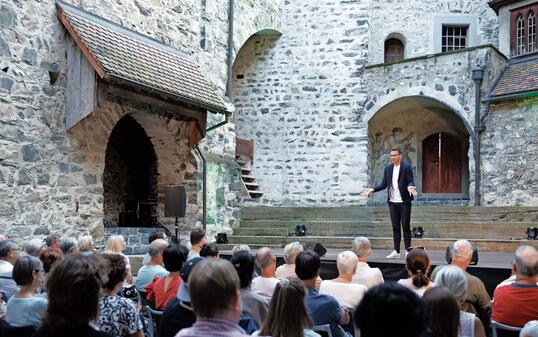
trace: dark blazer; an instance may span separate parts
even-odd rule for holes
[[[415,186],[413,176],[412,166],[403,161],[400,161],[400,169],[398,179],[398,185],[401,197],[404,203],[409,203],[413,200],[413,196],[408,192],[407,187],[410,186]],[[374,192],[376,192],[387,188],[387,203],[390,198],[390,190],[392,183],[392,179],[394,164],[389,164],[391,165],[386,166],[384,170],[383,180],[380,184],[374,187]]]

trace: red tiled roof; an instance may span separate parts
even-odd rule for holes
[[[526,92],[538,91],[538,57],[519,62],[517,61],[509,64],[494,88],[490,94],[491,98],[502,96],[525,93]]]

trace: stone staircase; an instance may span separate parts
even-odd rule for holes
[[[350,248],[351,240],[357,236],[365,236],[370,238],[374,249],[392,249],[392,232],[387,207],[358,207],[320,208],[246,207],[242,209],[240,226],[234,229],[234,233],[228,237],[230,244],[221,246],[222,250],[229,249],[236,244],[248,244],[252,249],[264,246],[281,247],[292,241],[316,241],[329,248]],[[431,250],[444,250],[451,243],[460,238],[469,239],[480,251],[501,252],[513,252],[519,245],[528,244],[538,248],[538,241],[534,240],[529,241],[525,232],[527,227],[538,227],[538,208],[518,207],[471,207],[441,206],[429,207],[413,207],[412,214],[411,227],[420,226],[424,228],[424,238],[412,240],[412,246],[423,246]],[[301,224],[307,226],[307,236],[301,237],[294,236],[295,226]]]
[[[245,188],[250,197],[254,199],[259,198],[264,194],[260,191],[260,187],[257,182],[255,177],[252,173],[250,166],[250,161],[249,161],[243,157],[237,157],[237,161],[241,168],[241,178],[243,182]]]

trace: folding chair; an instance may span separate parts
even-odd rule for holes
[[[492,332],[492,336],[495,337],[519,337],[519,332],[523,329],[520,327],[515,327],[496,322],[492,320],[491,322]]]
[[[148,337],[158,337],[158,330],[161,318],[163,314],[163,311],[154,310],[149,306],[145,306],[147,317],[147,331]]]
[[[323,337],[332,337],[332,335],[331,328],[329,324],[326,324],[322,325],[315,325],[312,329]]]

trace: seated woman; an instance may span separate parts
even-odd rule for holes
[[[105,245],[105,249],[102,253],[113,253],[121,255],[124,259],[126,264],[127,274],[125,282],[127,286],[133,283],[133,278],[131,270],[130,261],[126,255],[122,254],[126,247],[126,243],[124,237],[121,235],[111,235],[107,240]]]
[[[219,259],[219,250],[217,244],[213,243],[205,243],[201,248],[200,253],[200,257],[211,257],[215,259]]]
[[[147,292],[147,300],[154,303],[156,309],[161,310],[165,308],[169,301],[176,297],[180,285],[182,281],[180,274],[180,270],[187,259],[188,253],[188,249],[181,245],[169,245],[163,252],[163,261],[165,269],[169,272],[169,274],[160,278],[157,275],[153,280],[145,289]]]
[[[78,239],[78,248],[81,255],[90,255],[94,252],[94,247],[93,240],[91,235],[83,235],[85,236],[80,236]]]
[[[424,292],[423,299],[426,309],[425,317],[426,331],[421,337],[458,337],[458,328],[460,324],[459,307],[456,299],[447,288],[441,287],[434,287]]]
[[[267,317],[263,323],[262,329],[254,333],[253,336],[291,337],[320,337],[317,333],[312,330],[313,322],[308,313],[305,304],[306,289],[301,281],[296,278],[282,279],[276,286],[272,298]]]
[[[39,258],[43,265],[44,277],[43,284],[40,291],[41,295],[46,293],[46,284],[50,273],[53,267],[61,261],[64,257],[62,251],[58,248],[53,247],[49,247],[40,254]]]
[[[106,266],[99,256],[73,256],[61,262],[52,270],[47,283],[47,292],[49,296],[49,301],[43,326],[35,333],[33,337],[113,337],[109,334],[95,330],[89,324],[97,318],[99,307],[99,294],[102,288],[103,281],[106,277]]]
[[[143,325],[134,302],[126,298],[118,296],[117,293],[121,288],[127,274],[126,264],[123,256],[118,254],[112,254],[108,253],[103,255],[104,259],[108,262],[109,271],[108,276],[108,281],[103,287],[103,296],[99,300],[100,314],[97,321],[97,324],[100,330],[107,332],[116,337],[143,337]]]
[[[398,283],[414,291],[417,295],[422,296],[426,290],[434,286],[434,284],[429,280],[428,274],[430,267],[430,261],[426,251],[422,248],[414,248],[407,254],[406,261],[406,269],[411,277],[399,280]]]
[[[345,251],[338,254],[337,261],[337,268],[339,272],[339,276],[332,280],[323,280],[321,283],[319,293],[332,296],[336,299],[341,306],[349,308],[355,308],[360,302],[368,289],[365,285],[352,283],[352,278],[356,271],[358,259],[354,253],[350,251]]]
[[[437,287],[445,287],[456,297],[460,310],[460,318],[459,337],[486,337],[484,326],[479,318],[474,314],[463,311],[462,307],[465,303],[468,286],[468,281],[464,271],[458,267],[454,266],[446,266],[437,273],[434,281]]]
[[[22,327],[29,326],[40,327],[43,323],[43,317],[48,304],[48,300],[40,296],[35,296],[36,291],[40,288],[43,281],[43,266],[41,262],[37,257],[31,256],[22,256],[15,264],[13,268],[13,279],[20,288],[18,292],[7,301],[7,311],[6,320],[9,325],[16,327]]]

